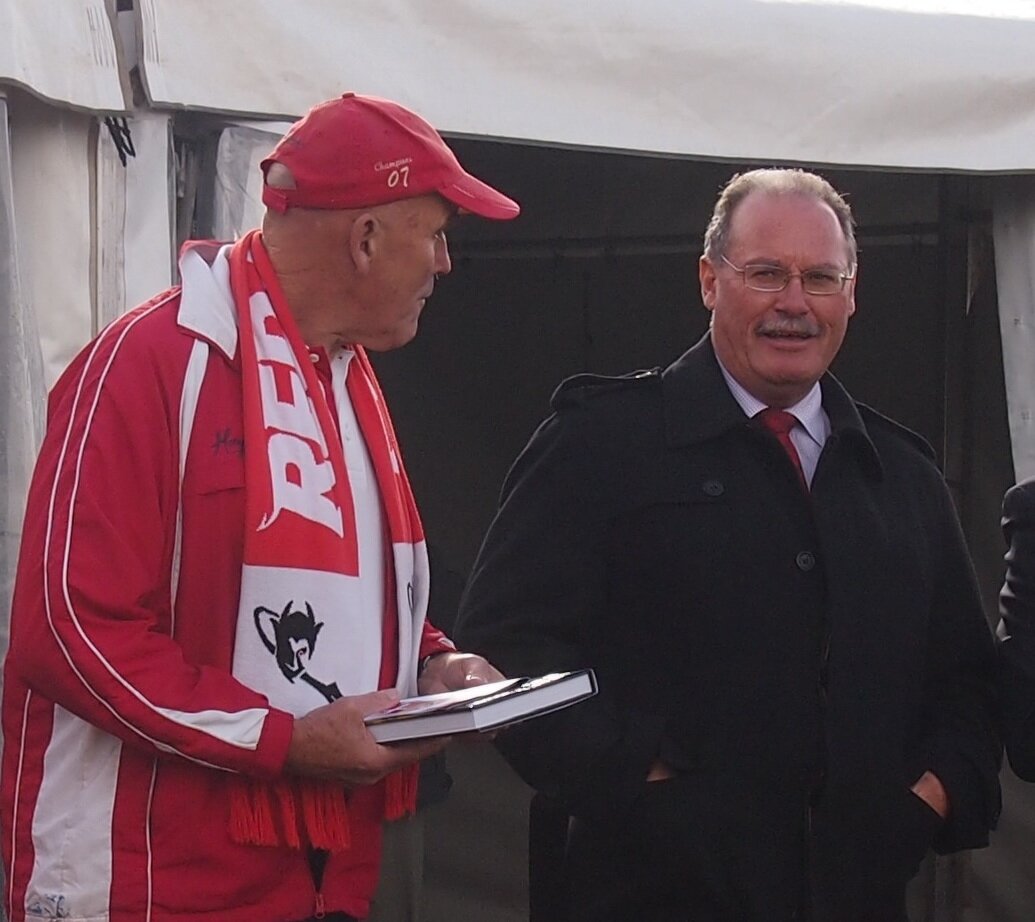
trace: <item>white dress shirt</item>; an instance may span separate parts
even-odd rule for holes
[[[797,419],[798,423],[790,432],[790,437],[799,455],[806,481],[810,486],[825,442],[830,433],[829,419],[822,406],[822,395],[820,386],[817,381],[802,400],[785,409]],[[746,390],[727,370],[719,360],[719,366],[732,395],[748,417],[753,417],[766,408],[766,404],[760,401]]]

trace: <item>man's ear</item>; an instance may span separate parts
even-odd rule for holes
[[[361,274],[368,272],[371,264],[379,251],[381,234],[381,223],[373,212],[364,212],[355,219],[350,228],[348,242],[349,252],[357,272]]]
[[[702,300],[705,306],[709,311],[713,311],[715,306],[717,275],[715,269],[710,261],[707,257],[702,255],[699,261],[699,276]]]

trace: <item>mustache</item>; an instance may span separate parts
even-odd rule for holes
[[[756,333],[760,335],[786,335],[804,337],[818,336],[820,332],[819,324],[812,317],[782,317],[764,320],[756,329]]]

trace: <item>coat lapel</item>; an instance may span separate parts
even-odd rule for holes
[[[728,431],[745,425],[747,418],[727,386],[713,349],[710,334],[706,335],[662,373],[662,383],[666,444],[675,447],[693,445],[719,436]],[[876,480],[883,479],[883,466],[878,452],[854,401],[835,377],[828,372],[821,379],[823,405],[831,424],[831,435],[851,449],[859,459],[865,471]]]

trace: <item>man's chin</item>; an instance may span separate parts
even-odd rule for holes
[[[388,352],[406,345],[414,339],[417,333],[417,325],[415,321],[412,327],[388,332],[378,337],[371,337],[368,342],[360,343],[368,351],[378,353]]]
[[[754,371],[759,380],[760,390],[764,389],[765,394],[755,394],[760,399],[771,400],[779,395],[782,405],[789,406],[803,398],[817,381],[823,376],[823,370],[815,363],[802,364],[783,362],[777,362],[755,367]]]
[[[756,367],[773,380],[802,381],[819,379],[825,368],[823,358],[820,354],[815,340],[797,340],[796,344],[782,343],[766,349],[757,356],[758,361]]]

